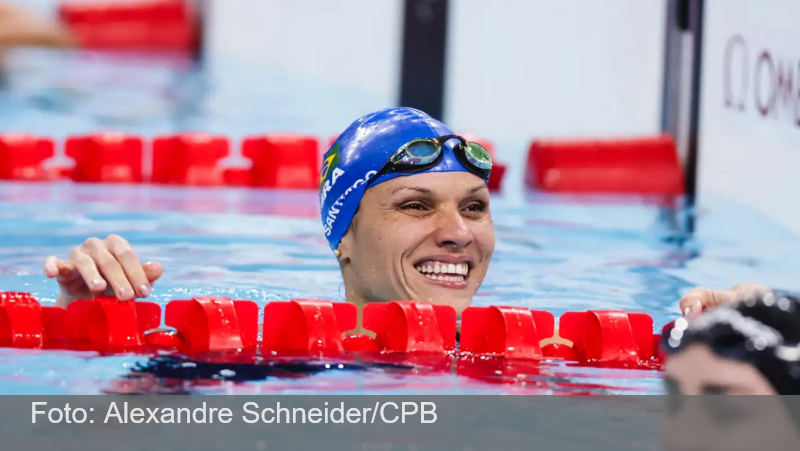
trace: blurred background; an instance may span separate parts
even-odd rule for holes
[[[503,192],[512,197],[521,193],[528,147],[533,139],[648,136],[666,132],[676,137],[690,195],[697,191],[701,208],[705,196],[721,196],[764,215],[795,233],[800,232],[800,213],[790,197],[800,186],[794,174],[800,163],[800,52],[796,45],[800,33],[792,19],[800,13],[800,4],[792,0],[765,0],[756,8],[747,0],[497,0],[490,2],[478,0],[103,0],[0,0],[0,4],[16,6],[70,30],[78,45],[70,50],[21,47],[4,50],[0,91],[0,132],[21,131],[61,137],[95,131],[118,130],[150,135],[187,131],[221,133],[236,139],[249,134],[291,132],[330,137],[367,112],[397,105],[421,108],[459,130],[492,140],[498,159],[509,166]],[[113,13],[115,6],[139,4],[141,13]],[[236,149],[226,164],[240,164]]]

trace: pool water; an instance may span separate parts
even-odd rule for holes
[[[43,276],[42,264],[46,255],[64,256],[87,237],[120,234],[134,245],[143,260],[157,260],[166,271],[150,298],[161,304],[198,295],[216,295],[265,302],[295,298],[323,298],[343,302],[341,275],[322,234],[315,192],[230,189],[0,182],[0,290],[32,292],[43,304],[54,302],[58,285]],[[656,329],[679,315],[677,303],[682,294],[696,285],[722,289],[743,282],[758,282],[788,290],[800,290],[799,239],[758,215],[724,199],[712,199],[697,211],[665,207],[644,199],[579,198],[525,193],[520,189],[519,162],[512,160],[505,191],[491,200],[498,245],[485,282],[474,300],[474,305],[507,305],[549,310],[554,314],[591,309],[620,309],[652,315]],[[445,371],[430,369],[430,362],[378,367],[358,362],[272,362],[254,359],[219,365],[215,360],[187,362],[176,356],[100,355],[96,353],[0,349],[0,394],[187,393],[626,393],[661,393],[660,374],[654,371],[587,368],[563,364],[504,364],[485,362],[468,372],[457,364]],[[185,130],[207,130],[235,137],[259,131],[292,130],[325,136],[350,122],[331,113],[329,122],[303,122],[298,114],[281,115],[286,103],[264,100],[263,79],[242,80],[234,92],[206,91],[201,102],[195,89],[207,82],[196,68],[173,62],[126,61],[90,56],[31,52],[9,58],[5,89],[0,89],[0,130],[48,134],[60,139],[70,134],[111,129],[150,135]],[[690,218],[694,223],[691,233],[686,230]]]
[[[47,255],[65,255],[87,237],[116,233],[128,238],[144,259],[162,262],[166,271],[150,298],[161,303],[203,294],[255,300],[262,306],[269,301],[305,297],[341,300],[342,284],[337,265],[323,239],[313,192],[254,190],[82,185],[66,183],[0,183],[0,288],[4,291],[29,291],[45,304],[54,302],[58,286],[43,276],[41,265]],[[497,234],[497,250],[484,284],[475,299],[475,305],[515,305],[561,313],[592,308],[614,308],[651,314],[658,328],[678,315],[677,299],[695,284],[724,287],[741,281],[762,280],[790,290],[798,268],[789,255],[798,251],[799,241],[749,213],[724,205],[700,219],[694,236],[681,232],[682,212],[631,200],[579,200],[555,196],[537,195],[514,201],[496,195],[492,205]],[[442,373],[419,368],[378,368],[322,362],[299,366],[289,361],[276,366],[256,360],[227,365],[208,363],[186,373],[181,360],[166,356],[156,359],[134,355],[101,356],[96,353],[2,349],[0,353],[0,393],[58,394],[63,393],[147,392],[194,393],[324,392],[393,393],[402,392],[471,393],[520,392],[661,393],[659,373],[651,371],[589,368],[558,364],[479,368],[477,376],[455,370]]]

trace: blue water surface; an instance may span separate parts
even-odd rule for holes
[[[161,261],[166,269],[151,298],[160,303],[204,294],[256,300],[262,307],[268,301],[295,298],[325,298],[341,302],[342,283],[337,265],[325,243],[315,211],[315,193],[285,191],[79,185],[67,183],[1,183],[0,188],[0,289],[31,292],[45,304],[54,302],[58,287],[42,275],[42,260],[49,255],[64,256],[87,237],[118,233],[133,243],[143,259]],[[598,308],[622,309],[652,314],[657,328],[676,317],[678,297],[697,283],[721,288],[743,280],[770,281],[789,289],[798,268],[789,255],[798,252],[798,240],[749,213],[733,209],[727,219],[721,209],[701,219],[699,229],[693,237],[673,228],[670,218],[680,217],[679,212],[639,203],[588,202],[542,195],[516,203],[498,196],[492,201],[497,231],[497,250],[485,282],[475,299],[475,305],[503,304],[550,310],[557,316],[565,311]],[[544,365],[538,370],[513,375],[513,383],[500,384],[464,376],[380,371],[327,371],[292,380],[269,376],[257,382],[207,384],[181,383],[181,389],[193,392],[400,392],[404,391],[468,393],[521,391],[564,391],[556,382],[567,382],[594,393],[660,393],[659,374],[651,371],[579,368],[562,365]],[[104,357],[85,353],[0,349],[0,393],[97,393],[114,390],[143,358],[135,355]],[[149,380],[147,389],[165,389],[158,381]],[[508,377],[505,371],[495,382]]]
[[[343,302],[339,269],[323,237],[315,192],[263,190],[2,182],[0,186],[0,291],[31,291],[44,305],[55,301],[57,285],[43,276],[42,263],[47,255],[64,257],[87,237],[120,234],[134,245],[143,260],[161,261],[166,270],[150,298],[161,304],[198,295],[217,295],[265,302],[295,298],[324,298]],[[474,300],[475,305],[511,305],[552,311],[557,316],[564,312],[591,309],[620,309],[652,315],[656,330],[679,315],[677,303],[682,294],[697,285],[720,289],[744,282],[758,282],[789,290],[800,289],[799,239],[759,215],[724,199],[708,200],[704,211],[694,212],[694,225],[688,229],[689,210],[682,207],[667,208],[643,199],[579,198],[526,193],[511,179],[502,193],[491,200],[497,239],[496,252],[484,284]],[[5,88],[0,91],[0,131],[26,131],[62,137],[75,133],[110,129],[149,134],[206,129],[236,137],[259,131],[290,130],[323,135],[354,118],[333,117],[327,124],[305,123],[295,115],[280,115],[282,106],[262,90],[264,79],[245,79],[237,86],[217,90],[200,69],[184,62],[110,58],[89,54],[53,54],[32,52],[9,56]],[[62,394],[120,392],[257,393],[588,393],[661,393],[660,376],[656,371],[585,368],[561,364],[513,367],[483,366],[477,378],[455,370],[443,373],[425,370],[339,369],[335,361],[295,378],[267,369],[244,381],[225,376],[225,370],[204,381],[165,377],[168,363],[136,355],[103,356],[90,352],[0,349],[0,394]]]

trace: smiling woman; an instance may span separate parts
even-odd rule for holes
[[[325,155],[320,182],[320,205],[323,230],[341,269],[347,301],[361,307],[371,302],[409,300],[453,306],[459,314],[469,305],[485,277],[495,246],[494,230],[489,206],[490,197],[487,185],[492,165],[491,157],[486,149],[455,134],[443,124],[423,112],[408,108],[390,108],[359,118],[343,132]],[[149,296],[153,282],[161,276],[163,268],[156,262],[142,263],[126,239],[112,234],[107,239],[90,238],[72,251],[66,261],[50,256],[45,262],[45,274],[57,278],[60,286],[59,305],[64,306],[76,298],[88,298],[107,291],[122,300]]]
[[[360,307],[368,303],[407,299],[453,306],[459,313],[469,306],[486,273],[495,246],[493,227],[489,206],[490,199],[487,182],[491,169],[491,158],[485,149],[456,135],[442,123],[417,110],[406,108],[393,108],[365,116],[353,123],[335,142],[325,160],[337,164],[325,168],[323,174],[322,213],[328,241],[340,263],[348,301]]]

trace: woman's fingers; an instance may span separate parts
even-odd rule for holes
[[[688,293],[681,299],[680,304],[681,310],[685,316],[694,316],[700,313],[707,308],[716,306],[726,302],[732,301],[735,297],[731,291],[721,290],[710,290],[703,288],[695,288]]]
[[[59,274],[59,269],[58,264],[60,261],[57,257],[53,256],[45,258],[44,267],[44,271],[45,275],[49,278],[57,277]]]
[[[705,289],[699,288],[695,288],[681,298],[679,305],[682,313],[686,316],[693,316],[697,312],[702,311],[703,305],[703,299],[707,294]]]
[[[701,313],[705,309],[715,307],[725,303],[741,301],[750,297],[759,297],[771,292],[771,289],[763,285],[755,284],[742,284],[734,286],[731,290],[711,290],[703,288],[696,288],[687,293],[680,301],[680,306],[681,310],[685,316],[695,316]]]
[[[764,285],[758,284],[740,284],[733,287],[731,291],[736,294],[737,300],[743,300],[747,298],[757,298],[762,297],[767,294],[773,292],[770,288]]]
[[[119,300],[133,300],[135,295],[130,282],[122,266],[115,256],[111,254],[106,246],[105,242],[96,238],[88,238],[81,247],[83,253],[89,257],[95,265],[97,270],[113,289],[116,295]],[[85,278],[88,276],[81,270]]]
[[[150,295],[151,286],[150,282],[138,257],[128,242],[122,238],[116,235],[111,235],[104,240],[105,246],[116,259],[125,275],[129,286],[141,297],[146,297]]]
[[[99,269],[93,257],[83,251],[81,247],[76,247],[71,252],[68,260],[73,264],[80,276],[84,281],[90,292],[95,293],[99,293],[106,289],[107,283],[101,274]],[[68,274],[65,279],[69,278]]]
[[[163,267],[159,263],[155,262],[146,262],[142,267],[145,274],[147,278],[151,285],[163,275]]]
[[[92,298],[97,295],[115,296],[120,300],[132,300],[138,297],[147,297],[151,294],[152,284],[163,275],[163,269],[159,263],[151,262],[142,265],[138,256],[126,240],[116,235],[110,235],[104,240],[89,238],[80,246],[73,249],[67,259],[63,261],[54,256],[46,258],[43,267],[46,276],[50,278],[56,277],[66,299],[86,296]]]

